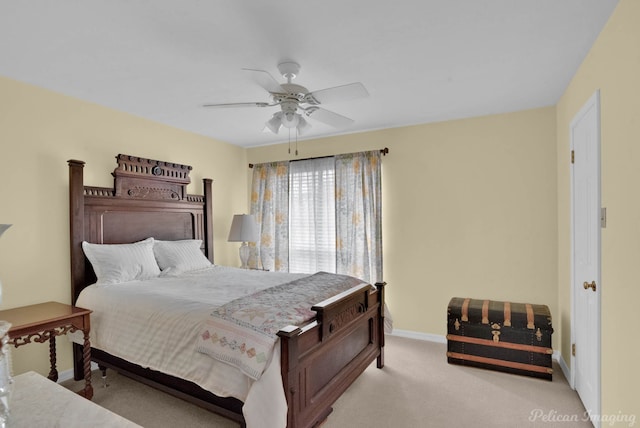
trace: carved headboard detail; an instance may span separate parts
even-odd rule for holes
[[[129,243],[152,237],[163,240],[198,239],[203,240],[202,251],[213,263],[213,238],[212,179],[203,179],[204,195],[187,195],[187,186],[190,182],[191,166],[120,154],[116,158],[118,165],[112,173],[114,180],[114,188],[85,186],[83,182],[84,161],[69,160],[70,241],[71,259],[72,303],[76,300],[81,290],[95,280],[95,276],[82,250],[82,241],[103,244]]]
[[[187,198],[186,188],[190,181],[189,174],[193,167],[190,166],[120,154],[116,158],[119,165],[112,174],[115,179],[115,196],[125,198],[166,200],[182,200]]]

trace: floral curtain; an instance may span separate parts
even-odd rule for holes
[[[251,205],[250,212],[255,215],[260,232],[260,242],[256,244],[252,243],[249,267],[287,272],[289,268],[288,264],[289,226],[288,222],[289,186],[289,163],[285,161],[254,165],[252,183]]]
[[[336,180],[336,221],[337,273],[354,276],[370,283],[383,281],[382,262],[381,191],[381,151],[363,152],[335,156]]]

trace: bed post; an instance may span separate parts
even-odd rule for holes
[[[75,304],[77,297],[85,283],[85,258],[82,249],[81,244],[84,238],[84,198],[83,169],[86,162],[75,160],[68,160],[69,170],[69,199],[70,221],[70,245],[71,287],[71,303]],[[84,379],[84,368],[83,361],[82,346],[73,343],[74,379],[79,380]]]
[[[300,357],[298,350],[298,337],[302,331],[299,327],[289,325],[282,329],[276,334],[280,337],[281,345],[281,373],[285,395],[288,404],[287,423],[287,427],[297,427],[297,422],[298,410],[301,404],[296,401],[301,399],[299,394],[303,391],[298,391],[298,379],[295,379],[297,364]]]
[[[210,261],[214,263],[213,231],[212,186],[213,179],[203,178],[204,200],[204,228],[205,254]]]
[[[378,300],[380,304],[379,309],[379,329],[378,327],[379,335],[380,353],[377,359],[377,368],[384,368],[384,357],[385,335],[385,294],[385,290],[386,282],[376,282],[375,285],[378,291],[379,295],[379,300]]]
[[[75,304],[79,293],[85,284],[85,260],[81,245],[84,238],[84,200],[83,169],[86,162],[75,160],[69,160],[69,187],[70,231],[70,251],[71,273],[71,303]]]

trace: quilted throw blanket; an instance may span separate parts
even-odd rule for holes
[[[259,379],[268,364],[278,338],[276,334],[280,329],[288,325],[298,325],[313,318],[315,314],[311,306],[362,283],[359,279],[348,276],[320,272],[306,277],[260,291],[232,301],[214,310],[203,323],[198,341],[197,351],[237,367],[252,379]]]

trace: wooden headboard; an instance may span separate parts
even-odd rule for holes
[[[191,166],[120,154],[116,156],[117,166],[113,172],[114,188],[85,186],[83,182],[84,161],[69,160],[70,242],[72,303],[75,303],[81,290],[95,281],[95,275],[82,250],[82,241],[103,244],[131,243],[150,237],[163,240],[201,239],[203,243],[202,250],[209,260],[213,263],[213,234],[212,179],[203,179],[204,195],[188,195],[186,189],[190,181]]]

